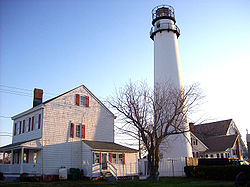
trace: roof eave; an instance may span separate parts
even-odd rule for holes
[[[13,120],[17,119],[23,116],[36,111],[44,108],[45,105],[43,104],[41,104],[37,106],[27,110],[12,117],[10,118]]]

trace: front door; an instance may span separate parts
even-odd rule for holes
[[[107,153],[103,153],[101,154],[102,156],[101,160],[102,164],[102,169],[106,170],[107,168]]]

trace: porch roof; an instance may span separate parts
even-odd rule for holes
[[[18,148],[25,147],[23,148],[35,149],[39,150],[42,148],[37,147],[33,147],[26,145],[25,144],[25,143],[33,141],[34,140],[28,140],[30,141],[26,141],[14,143],[1,147],[0,148],[0,152],[7,151]]]
[[[102,151],[119,152],[133,153],[137,153],[139,151],[135,149],[134,149],[124,146],[111,142],[94,141],[84,140],[83,141],[84,143],[88,145],[88,146],[92,148],[92,150]]]

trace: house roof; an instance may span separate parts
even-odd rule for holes
[[[70,92],[80,87],[83,87],[95,100],[109,112],[114,116],[114,114],[99,100],[88,88],[83,85],[81,85],[77,87],[66,92],[59,95],[55,97],[45,101],[41,104],[27,110],[12,117],[12,119],[14,119],[21,116],[26,114],[27,112],[31,112],[35,109],[38,108],[36,109],[40,109],[42,105],[43,105],[52,101]]]
[[[9,144],[5,146],[0,147],[0,151],[3,151],[18,147],[25,147],[25,145],[21,145],[31,141],[38,140],[36,139],[33,140],[31,140],[15,143]]]
[[[210,148],[205,152],[223,152],[227,150],[225,149],[232,148],[234,146],[235,142],[237,139],[238,135],[224,135],[220,136],[216,136],[210,137],[206,139],[205,140],[205,144]]]
[[[123,146],[112,142],[108,142],[96,141],[83,140],[83,142],[93,149],[93,150],[102,151],[120,152],[134,153],[138,152],[138,150],[126,147],[127,146]]]
[[[204,140],[212,136],[217,136],[226,135],[227,132],[229,128],[232,121],[232,119],[227,119],[229,120],[225,120],[208,123],[198,125],[194,125],[194,132],[193,132],[200,140],[204,142]]]

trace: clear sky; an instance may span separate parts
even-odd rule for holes
[[[199,82],[206,97],[200,111],[189,117],[195,122],[200,118],[208,121],[230,119],[234,120],[245,140],[246,128],[250,130],[249,119],[249,110],[250,102],[249,97],[250,89],[249,85],[250,77],[249,69],[250,65],[250,0],[211,0],[207,1],[191,0],[166,1],[160,0],[151,1],[147,0],[108,0],[104,1],[98,0],[0,0],[0,146],[11,143],[11,136],[5,136],[12,132],[12,121],[9,117],[19,113],[32,107],[33,88],[41,88],[45,91],[44,100],[58,95],[83,84],[89,88],[96,96],[102,100],[112,94],[114,89],[129,81],[146,80],[153,85],[153,42],[149,36],[151,26],[151,10],[156,6],[162,4],[168,4],[174,7],[178,27],[180,28],[181,34],[178,40],[181,62],[182,76],[185,86]],[[20,89],[9,88],[15,87]]]

